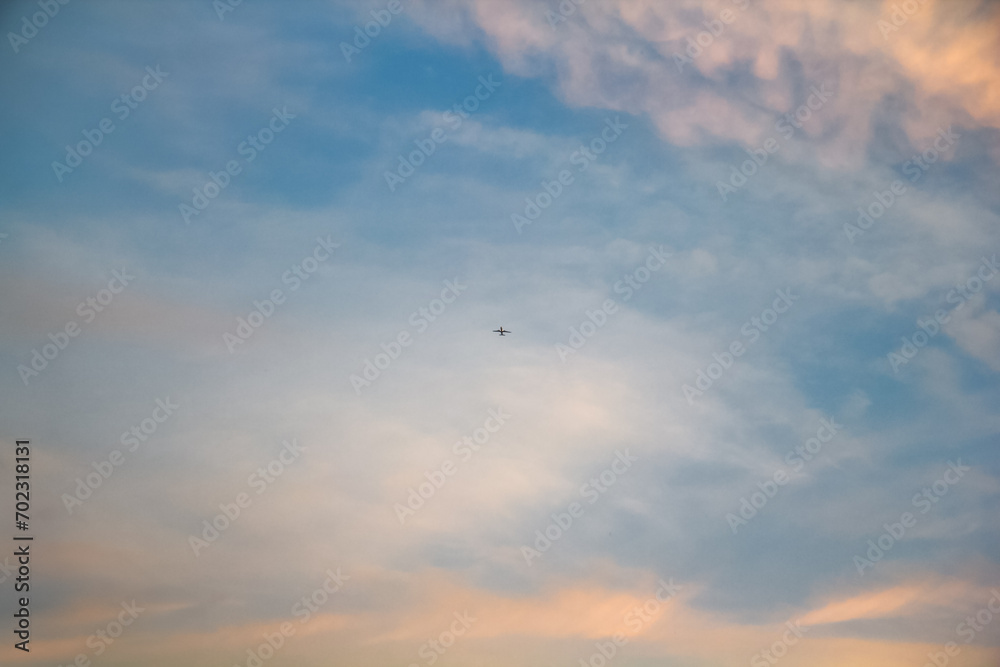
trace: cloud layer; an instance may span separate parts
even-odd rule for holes
[[[14,53],[0,79],[9,96],[0,255],[5,442],[31,437],[37,553],[33,561],[31,654],[2,649],[26,664],[70,664],[79,654],[108,665],[250,664],[255,656],[270,665],[576,664],[596,654],[623,664],[715,665],[784,663],[788,665],[916,665],[955,641],[964,664],[991,664],[999,655],[995,622],[984,622],[998,577],[997,376],[1000,366],[997,198],[1000,18],[993,3],[596,2],[243,3],[220,15],[212,2],[67,5]],[[62,180],[52,168],[107,116],[116,126]],[[112,110],[157,65],[170,74],[124,120]],[[114,643],[97,639],[132,601],[143,610]],[[37,5],[14,2],[0,16],[15,33]],[[294,116],[282,132],[265,132],[276,108]],[[114,271],[135,277],[112,293]]]

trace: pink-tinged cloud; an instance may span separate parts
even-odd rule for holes
[[[925,611],[930,607],[948,607],[973,597],[977,588],[961,581],[921,581],[903,584],[886,589],[833,600],[822,606],[801,616],[800,620],[803,625],[821,625],[861,619],[886,618],[917,615]]]
[[[793,111],[808,100],[809,86],[828,82],[837,93],[804,124],[798,139],[809,136],[815,151],[805,156],[827,167],[855,168],[864,162],[874,131],[874,119],[887,97],[908,100],[903,126],[910,141],[917,146],[944,124],[1000,127],[1000,20],[996,6],[973,3],[927,3],[885,38],[879,21],[891,21],[894,3],[886,0],[885,5],[823,1],[804,4],[773,0],[666,3],[644,0],[586,3],[553,30],[538,3],[477,0],[464,8],[509,73],[549,78],[566,103],[648,115],[665,140],[682,146],[730,141],[753,148],[773,132],[774,118]],[[446,39],[450,36],[435,27],[436,7],[427,3],[414,14],[427,30]],[[734,90],[729,81],[749,69],[752,77]],[[700,38],[703,46],[689,46]],[[678,56],[687,60],[678,68]]]

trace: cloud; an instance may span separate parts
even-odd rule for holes
[[[889,98],[903,101],[902,118],[911,143],[932,135],[943,121],[998,128],[1000,101],[994,90],[1000,77],[989,53],[996,51],[997,35],[990,27],[995,8],[965,2],[960,9],[927,2],[898,32],[883,40],[877,22],[888,19],[892,3],[882,6],[820,2],[797,8],[781,2],[662,4],[643,0],[589,4],[555,30],[547,24],[543,9],[532,3],[493,3],[482,0],[448,7],[474,22],[507,71],[520,75],[549,77],[568,105],[600,107],[648,115],[665,140],[682,146],[733,141],[747,147],[758,147],[774,119],[806,102],[810,86],[829,81],[836,94],[808,127],[821,163],[831,167],[858,167],[876,131],[874,120]],[[441,8],[418,4],[413,16],[428,32],[447,38],[436,26]],[[688,40],[705,39],[706,47],[690,47],[695,56],[678,70],[676,56],[687,57]],[[729,12],[730,24],[718,22],[722,11]]]

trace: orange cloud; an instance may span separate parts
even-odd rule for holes
[[[891,20],[895,0],[885,0],[884,6],[828,0],[800,3],[783,0],[755,0],[741,10],[735,1],[662,3],[652,0],[629,0],[581,5],[570,19],[553,30],[535,3],[472,1],[469,12],[508,71],[529,77],[549,73],[543,62],[552,62],[555,72],[554,85],[567,103],[648,115],[664,138],[681,146],[713,141],[732,141],[751,147],[772,131],[772,119],[804,102],[793,94],[802,80],[818,84],[830,78],[837,95],[803,129],[813,139],[814,150],[797,159],[817,159],[827,167],[855,167],[864,161],[873,132],[872,120],[889,96],[910,101],[903,127],[912,143],[919,145],[941,125],[966,123],[969,118],[980,125],[1000,127],[1000,33],[997,7],[971,2],[926,2],[896,30],[883,37],[879,21]],[[688,40],[707,30],[703,22],[717,19],[723,10],[732,11],[735,18],[679,72],[674,57],[683,54]],[[718,92],[735,73],[744,71],[748,63],[756,79],[735,95]],[[652,57],[629,36],[637,34],[659,55]],[[433,32],[432,5],[422,23]],[[789,57],[798,62],[791,70],[784,65]]]
[[[924,581],[904,584],[878,591],[835,600],[802,616],[800,620],[805,625],[821,625],[859,619],[886,618],[899,616],[914,615],[930,606],[947,606],[963,599],[972,599],[977,589],[964,582],[958,581]]]

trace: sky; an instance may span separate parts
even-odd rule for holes
[[[16,440],[30,440],[30,589],[17,593],[14,549],[0,551],[5,664],[61,666],[531,667],[994,666],[1000,662],[1000,188],[1000,5],[991,2],[711,0],[386,0],[343,2],[33,0],[4,3],[0,167],[0,493],[14,512]],[[31,609],[28,652],[12,632],[23,605]]]

